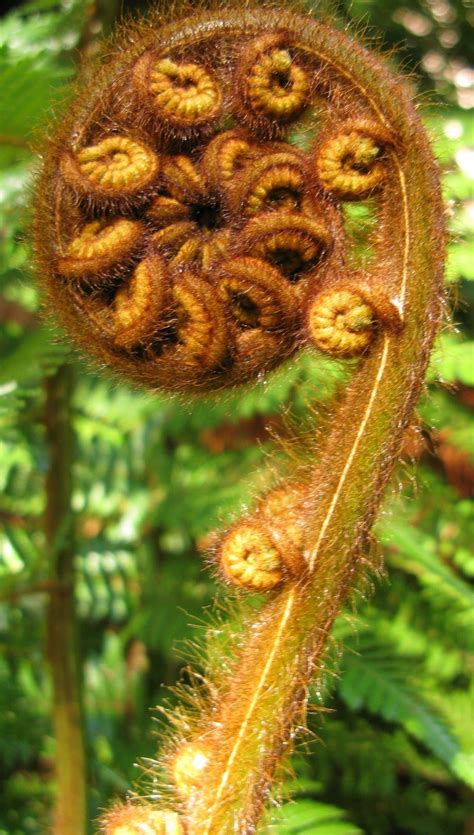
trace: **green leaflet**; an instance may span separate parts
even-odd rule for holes
[[[456,383],[461,383],[467,386],[474,386],[474,341],[460,341],[451,335],[446,335],[440,342],[438,349],[433,358],[432,363],[432,368],[441,382]]]
[[[34,136],[34,130],[44,121],[45,113],[63,94],[64,83],[71,77],[71,71],[57,65],[47,54],[30,56],[12,62],[11,54],[4,47],[0,52],[0,88],[2,92],[0,100],[2,111],[8,114],[8,118],[3,124],[6,135],[31,142]]]
[[[51,331],[46,327],[40,327],[24,336],[21,342],[3,360],[0,370],[0,386],[18,385],[24,383],[40,380],[45,373],[52,373],[57,366],[62,362],[69,351],[68,347],[62,343],[51,341]]]
[[[297,835],[305,833],[309,835],[362,835],[362,830],[347,821],[345,812],[332,805],[322,803],[310,798],[294,799],[293,802],[284,804],[272,817],[272,824],[259,831],[274,835]]]
[[[389,647],[362,640],[355,653],[345,653],[342,665],[344,672],[338,686],[339,694],[351,709],[359,710],[363,708],[389,722],[401,724],[409,734],[419,741],[445,763],[457,777],[472,786],[472,764],[438,713],[420,693],[415,683],[410,683],[412,670],[405,661],[391,651]]]
[[[472,619],[474,610],[474,593],[467,583],[446,567],[434,552],[434,541],[425,538],[413,528],[396,522],[383,522],[381,541],[388,545],[395,546],[397,550],[390,555],[390,563],[397,566],[419,578],[421,583],[435,592],[442,600],[455,605],[460,613],[466,617]]]

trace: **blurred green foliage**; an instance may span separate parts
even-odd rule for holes
[[[49,674],[44,658],[44,617],[49,577],[42,518],[48,454],[43,429],[44,381],[61,363],[72,363],[77,372],[74,407],[76,441],[74,506],[77,535],[77,605],[81,623],[91,787],[90,821],[112,796],[125,793],[138,774],[134,762],[155,752],[154,719],[148,710],[166,697],[161,683],[173,684],[182,666],[182,646],[193,625],[207,620],[216,588],[198,553],[198,540],[237,511],[273,471],[272,436],[267,424],[288,435],[292,424],[304,425],[307,406],[327,399],[338,380],[320,360],[306,355],[246,393],[189,403],[136,391],[92,371],[40,320],[28,236],[30,189],[35,169],[35,141],[47,128],[49,112],[67,98],[67,83],[75,71],[76,54],[98,10],[84,0],[35,0],[0,18],[0,107],[4,118],[0,143],[0,347],[2,358],[0,369],[0,643],[2,650],[0,665],[0,835],[38,835],[46,830],[54,788],[54,741],[52,737]],[[312,692],[309,725],[323,744],[310,744],[310,756],[294,756],[295,778],[285,785],[286,802],[267,825],[270,832],[324,835],[451,835],[472,830],[473,704],[468,693],[473,671],[474,523],[470,501],[474,468],[474,442],[470,418],[474,401],[473,324],[469,306],[474,293],[472,158],[467,110],[469,45],[466,33],[472,11],[464,3],[356,0],[335,5],[341,26],[352,20],[390,46],[403,41],[402,64],[421,68],[423,87],[434,89],[424,113],[442,165],[451,233],[448,272],[456,328],[443,332],[429,372],[429,394],[420,405],[422,432],[414,433],[397,476],[401,488],[390,496],[377,528],[389,573],[356,618],[348,612],[338,621],[324,692]],[[327,723],[320,720],[320,702],[336,711]],[[282,412],[288,416],[287,425],[275,417]]]

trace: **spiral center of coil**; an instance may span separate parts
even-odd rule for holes
[[[190,209],[190,215],[192,219],[197,225],[201,229],[206,232],[212,232],[223,227],[224,225],[224,221],[221,209],[217,202],[210,202],[208,203],[204,203],[192,205]]]
[[[286,94],[292,85],[291,78],[288,70],[277,70],[271,73],[270,81],[272,89],[272,92],[277,94],[281,91],[282,93]]]

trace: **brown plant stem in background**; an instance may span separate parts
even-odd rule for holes
[[[71,401],[74,384],[72,367],[63,364],[45,383],[45,430],[49,464],[46,483],[45,531],[52,586],[50,594],[47,618],[47,651],[51,670],[53,693],[53,718],[56,748],[57,791],[52,832],[56,835],[83,835],[87,830],[87,798],[85,741],[81,689],[81,659],[78,642],[74,595],[74,523],[71,505],[74,434],[71,413]]]

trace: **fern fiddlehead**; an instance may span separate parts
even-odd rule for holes
[[[271,595],[245,627],[225,675],[210,669],[211,686],[197,716],[181,714],[179,738],[170,742],[165,765],[175,805],[171,812],[144,805],[118,807],[103,818],[106,835],[133,835],[137,832],[213,835],[254,832],[280,760],[304,717],[308,683],[319,673],[331,626],[356,578],[372,524],[420,390],[430,347],[440,320],[443,229],[437,170],[407,86],[353,40],[310,18],[271,6],[205,13],[167,23],[156,19],[136,26],[119,38],[114,56],[86,86],[50,146],[39,185],[36,233],[39,267],[52,302],[79,343],[124,374],[153,388],[197,392],[245,383],[270,370],[303,347],[313,346],[337,359],[358,360],[343,398],[334,405],[330,429],[309,451],[315,462],[298,483],[281,483],[219,539],[215,546],[215,561],[226,583]],[[375,254],[368,264],[355,266],[344,221],[344,202],[371,199],[377,222],[370,244]],[[305,131],[303,150],[290,140]]]

